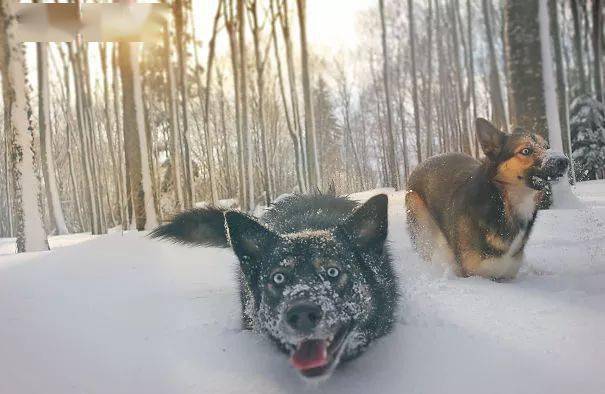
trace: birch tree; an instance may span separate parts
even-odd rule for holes
[[[38,121],[40,134],[40,142],[41,164],[45,187],[51,225],[57,234],[67,234],[68,232],[60,200],[60,196],[55,177],[55,171],[51,140],[50,125],[50,97],[48,67],[48,43],[36,43],[37,54],[39,111]]]
[[[550,144],[550,148],[556,151],[563,151],[563,145],[560,118],[558,111],[556,84],[551,43],[552,36],[550,30],[549,11],[548,0],[539,0],[538,11],[539,38],[540,46],[542,86],[545,99],[545,107],[548,129],[548,139]],[[581,202],[572,192],[567,175],[565,175],[561,180],[552,186],[553,196],[553,206],[557,208],[578,208],[582,206]]]
[[[15,223],[17,239],[17,252],[41,251],[49,249],[46,232],[44,227],[42,201],[40,191],[40,180],[37,174],[37,161],[31,117],[31,109],[28,95],[27,74],[23,45],[15,40],[16,21],[15,12],[15,3],[11,1],[2,1],[0,6],[2,57],[2,78],[4,97],[4,102],[8,117],[4,120],[10,124],[9,134],[13,193],[13,207],[15,215]]]

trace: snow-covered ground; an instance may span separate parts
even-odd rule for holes
[[[137,233],[114,233],[101,237],[75,235],[50,239],[53,252],[12,255],[11,240],[0,240],[0,394],[44,393],[328,393],[595,393],[604,391],[605,331],[605,182],[581,183],[575,190],[588,207],[582,210],[553,210],[541,213],[527,250],[527,261],[518,278],[511,283],[498,283],[478,278],[457,278],[416,258],[406,235],[402,192],[390,194],[390,235],[403,294],[398,323],[392,334],[376,342],[362,357],[341,366],[327,382],[312,386],[299,379],[284,355],[260,337],[239,330],[239,311],[234,274],[235,259],[228,250],[189,248],[152,241]],[[354,197],[365,199],[372,193],[362,193]]]

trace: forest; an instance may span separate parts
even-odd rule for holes
[[[183,210],[208,204],[257,212],[283,194],[335,190],[340,195],[381,187],[405,190],[409,173],[424,159],[443,152],[462,152],[481,157],[473,121],[483,116],[508,133],[519,127],[542,135],[572,159],[569,181],[573,183],[605,178],[605,108],[603,104],[604,10],[601,0],[375,0],[356,15],[357,38],[341,51],[327,51],[312,40],[313,10],[321,12],[321,0],[170,0],[153,23],[160,24],[157,35],[142,42],[89,42],[78,36],[71,42],[18,42],[17,8],[12,1],[1,2],[1,71],[4,109],[0,134],[0,237],[16,237],[18,251],[48,250],[48,235],[84,232],[103,234],[112,228],[149,230]]]

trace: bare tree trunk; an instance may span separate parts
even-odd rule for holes
[[[425,89],[425,114],[426,120],[425,119],[426,129],[426,143],[427,157],[433,156],[433,141],[432,118],[433,120],[432,111],[432,98],[433,72],[432,47],[433,45],[432,40],[433,26],[432,22],[433,18],[432,9],[433,0],[428,0],[427,31],[427,47],[428,54],[427,58],[428,76],[428,80]]]
[[[387,36],[384,12],[384,0],[379,0],[379,6],[381,21],[382,35],[381,35],[383,58],[383,78],[385,95],[387,122],[387,127],[386,129],[388,142],[387,151],[387,158],[389,169],[389,186],[398,189],[399,187],[399,171],[396,159],[394,132],[393,134],[392,105],[390,91],[388,59],[389,56],[387,46]]]
[[[264,80],[264,71],[266,59],[261,55],[260,40],[260,30],[263,28],[259,25],[257,5],[257,0],[253,0],[251,4],[252,16],[252,29],[255,54],[255,60],[257,79],[258,101],[258,115],[260,132],[261,136],[262,156],[262,163],[264,179],[265,195],[265,202],[268,207],[273,198],[273,194],[271,182],[271,177],[269,171],[268,152],[268,146],[266,132],[264,108],[265,93]]]
[[[374,68],[374,61],[373,63],[374,54],[370,54],[370,71],[372,79],[372,85],[375,98],[376,108],[376,118],[378,123],[378,127],[380,139],[380,145],[379,147],[381,152],[380,161],[382,172],[382,177],[381,184],[384,185],[388,184],[389,180],[389,170],[387,161],[386,144],[384,134],[384,129],[382,117],[382,113],[380,93],[380,88],[381,84]]]
[[[213,65],[215,54],[215,45],[218,28],[218,24],[221,15],[222,1],[219,1],[214,18],[211,38],[209,44],[209,51],[207,60],[206,75],[206,88],[203,97],[203,105],[204,117],[203,116],[204,129],[205,151],[207,162],[212,205],[218,205],[218,195],[216,181],[216,173],[213,153],[212,148],[211,135],[209,117],[210,97],[212,85],[212,77]],[[198,93],[202,101],[202,88],[199,68],[196,72],[198,80]],[[195,54],[196,63],[198,61],[196,49]],[[193,48],[196,48],[195,43]]]
[[[413,100],[416,140],[417,162],[420,163],[423,157],[422,152],[420,132],[420,122],[418,92],[416,66],[415,32],[414,23],[413,2],[412,0],[408,0],[408,17],[410,41],[411,61],[412,96]]]
[[[10,108],[8,105],[8,94],[7,84],[3,82],[3,91],[4,119],[3,124],[5,141],[4,142],[4,151],[5,153],[3,162],[4,166],[5,182],[7,215],[8,227],[8,237],[14,237],[13,212],[13,206],[12,197],[14,193],[12,188],[11,179],[12,178],[9,174],[9,167],[12,171],[10,160],[11,155],[9,153],[11,149],[11,145],[9,135],[11,132],[11,124],[6,120],[10,119]],[[2,75],[6,75],[4,72]]]
[[[593,50],[593,62],[594,75],[593,73],[596,99],[603,104],[602,72],[602,68],[601,64],[602,60],[602,13],[603,13],[601,0],[592,0],[593,22],[592,36]]]
[[[123,194],[121,188],[122,185],[115,152],[120,150],[114,144],[109,108],[110,104],[107,59],[107,49],[106,45],[99,44],[99,48],[102,68],[103,78],[104,107],[105,127],[106,135],[109,147],[109,153],[111,164],[112,181],[116,191],[116,204],[121,208],[123,204],[122,197]],[[122,221],[122,211],[120,208],[120,221]],[[113,211],[110,204],[109,208],[112,213]]]
[[[15,221],[17,236],[17,252],[49,250],[46,232],[44,228],[42,201],[40,191],[40,180],[37,174],[37,162],[35,151],[34,137],[31,131],[31,109],[27,89],[27,73],[23,45],[15,40],[16,20],[13,2],[8,1],[0,3],[0,21],[3,27],[0,31],[2,50],[2,80],[4,96],[4,105],[8,112],[4,122],[10,122],[9,138],[11,149],[13,184]]]
[[[579,4],[582,10],[583,22],[583,33],[584,37],[583,42],[583,51],[585,55],[586,67],[587,89],[586,94],[590,94],[593,88],[592,84],[593,76],[593,71],[591,65],[590,67],[591,61],[592,45],[590,23],[589,21],[590,19],[588,8],[589,2],[585,0],[580,0]]]
[[[303,128],[301,122],[300,108],[298,101],[297,87],[295,75],[295,70],[289,22],[288,1],[283,0],[282,7],[277,11],[280,16],[280,20],[286,53],[286,59],[287,71],[292,107],[293,124],[295,126],[299,142],[300,151],[303,173],[303,177],[305,181],[305,185],[303,191],[309,190],[308,178],[309,180],[306,149],[304,141]]]
[[[181,159],[179,143],[179,129],[177,111],[177,97],[174,70],[171,60],[171,45],[170,38],[169,23],[164,24],[164,46],[165,54],[164,54],[168,88],[167,96],[168,96],[170,136],[171,167],[173,182],[175,205],[178,209],[183,210],[184,206],[183,187],[181,177]]]
[[[440,153],[446,153],[448,145],[446,143],[447,127],[444,87],[446,86],[445,81],[445,66],[443,40],[443,25],[440,10],[441,8],[438,0],[435,2],[435,8],[437,31],[436,29],[437,51],[438,77],[439,85],[439,110],[438,110],[440,122],[439,137],[439,149]]]
[[[314,118],[310,84],[310,71],[309,67],[306,30],[306,0],[297,0],[298,15],[299,23],[301,52],[302,76],[303,92],[305,112],[305,139],[309,184],[309,188],[313,190],[321,186],[321,180],[320,167],[318,161]]]
[[[187,95],[187,74],[185,54],[185,40],[183,32],[184,28],[184,20],[183,13],[184,11],[183,0],[174,0],[173,5],[173,9],[175,24],[177,49],[180,77],[180,84],[179,88],[181,99],[182,125],[183,123],[182,136],[184,169],[185,187],[185,208],[192,208],[194,203],[194,183],[190,151],[189,136],[189,119],[187,107],[188,98]]]
[[[538,1],[512,0],[507,0],[505,8],[506,17],[507,39],[508,44],[506,48],[509,52],[509,63],[508,67],[510,75],[512,106],[514,112],[511,123],[526,130],[534,130],[545,138],[548,139],[548,128],[545,109],[544,92],[541,78],[542,72],[542,59],[540,53],[539,26],[537,22],[538,8]]]
[[[75,179],[74,166],[73,161],[73,157],[71,149],[71,131],[69,125],[69,121],[66,122],[67,126],[66,131],[67,147],[68,161],[69,171],[70,183],[73,193],[73,197],[75,202],[74,209],[75,209],[79,227],[78,226],[79,231],[84,231],[85,227],[79,198],[79,193]]]
[[[557,0],[548,0],[549,13],[550,19],[550,29],[552,37],[552,45],[554,49],[554,56],[556,64],[557,95],[558,99],[558,109],[560,120],[560,126],[563,152],[571,159],[571,147],[569,123],[568,101],[567,86],[563,61],[561,41],[559,27],[559,20],[558,15]],[[571,160],[571,172],[573,181],[575,182],[575,172],[573,168],[573,160]]]
[[[221,126],[223,138],[224,160],[225,161],[224,166],[225,173],[226,189],[229,197],[233,196],[231,172],[231,162],[229,148],[227,129],[226,125],[225,106],[225,98],[223,81],[223,77],[221,72],[217,66],[217,77],[219,85],[220,93],[220,108]]]
[[[102,199],[101,185],[100,180],[99,158],[96,141],[97,141],[96,132],[97,128],[94,126],[92,114],[92,93],[90,83],[88,61],[88,43],[79,42],[80,49],[76,57],[79,63],[82,96],[83,118],[86,125],[85,141],[88,143],[88,159],[90,164],[93,195],[93,199],[96,199],[95,204],[96,214],[98,219],[95,234],[105,234],[107,231],[107,226]]]
[[[119,95],[119,80],[118,76],[119,50],[118,45],[114,43],[112,50],[112,84],[114,111],[118,150],[117,148],[118,170],[121,187],[120,189],[122,193],[120,210],[122,220],[121,225],[123,230],[127,230],[130,222],[129,212],[128,208],[131,204],[129,189],[129,184],[126,180],[125,148],[120,114]]]
[[[572,13],[574,31],[573,38],[574,45],[573,46],[575,63],[580,85],[579,91],[576,95],[588,93],[588,86],[585,73],[584,58],[582,46],[582,35],[580,25],[578,5],[578,0],[571,0],[570,6]]]
[[[82,85],[80,75],[81,70],[79,62],[77,60],[77,55],[74,49],[76,43],[70,43],[68,48],[69,50],[69,57],[72,64],[72,68],[74,80],[78,136],[80,152],[80,159],[82,168],[84,188],[89,218],[90,229],[93,234],[97,233],[99,226],[99,221],[98,212],[96,208],[96,200],[94,197],[94,190],[92,182],[92,173],[89,160],[88,151],[88,145],[86,142],[86,126],[84,115]]]
[[[292,141],[294,151],[297,180],[300,192],[302,193],[306,190],[305,185],[305,180],[302,156],[300,142],[291,118],[290,117],[281,68],[281,59],[279,53],[279,49],[275,25],[276,17],[273,5],[273,0],[271,0],[271,16],[273,21],[272,30],[272,35],[274,47],[274,51],[276,64],[278,81],[283,107],[284,115],[289,134]]]
[[[71,100],[71,88],[69,74],[69,64],[61,45],[64,45],[59,43],[58,48],[63,67],[63,73],[65,88],[64,92],[65,94],[63,98],[64,102],[65,133],[66,135],[68,160],[70,183],[73,195],[74,203],[75,201],[74,207],[78,221],[78,231],[85,231],[86,227],[83,217],[83,210],[81,205],[77,183],[75,179],[73,152],[71,145],[72,133]]]
[[[48,75],[48,43],[37,43],[36,46],[37,51],[39,112],[38,121],[40,133],[40,141],[41,165],[45,183],[45,188],[50,219],[52,228],[59,234],[67,234],[68,232],[66,225],[62,207],[61,207],[59,191],[56,184],[50,127],[49,123],[50,117],[50,95]]]
[[[507,122],[506,114],[497,63],[495,48],[492,31],[492,23],[488,4],[488,0],[482,0],[486,37],[489,51],[490,73],[490,96],[492,101],[493,113],[493,120],[495,125],[503,130],[507,130]],[[515,112],[515,100],[511,100],[513,101],[510,106]]]
[[[398,53],[399,62],[396,75],[397,79],[396,83],[397,89],[396,88],[397,95],[398,113],[400,124],[401,130],[402,146],[402,150],[404,169],[404,175],[403,179],[406,186],[410,172],[407,142],[407,131],[405,121],[406,117],[405,114],[404,103],[404,99],[402,93],[402,88],[401,84],[403,77],[401,74],[401,65],[402,51],[403,50],[399,49]]]
[[[456,16],[457,8],[460,6],[457,0],[451,5],[450,9],[452,24],[452,37],[453,45],[452,49],[454,73],[456,74],[456,82],[458,93],[458,98],[459,108],[457,112],[457,116],[461,117],[459,126],[461,147],[463,152],[470,155],[472,154],[470,143],[470,139],[468,131],[467,104],[468,104],[465,98],[462,73],[462,66],[460,63],[460,57],[459,52],[460,42],[458,32],[458,25]],[[460,30],[462,31],[462,26],[460,26]]]
[[[541,73],[533,77],[541,77],[542,83],[543,95],[545,100],[544,105],[548,126],[548,138],[551,148],[556,151],[563,150],[560,125],[560,117],[558,113],[556,84],[554,70],[553,57],[551,47],[552,34],[550,28],[548,2],[552,0],[539,0],[538,10],[533,23],[538,25],[539,35],[541,66]],[[581,208],[582,204],[572,191],[566,174],[561,181],[552,185],[553,204],[558,208]],[[518,50],[518,48],[512,48],[511,49]],[[517,11],[521,11],[520,7]]]
[[[245,211],[250,211],[254,209],[255,205],[254,172],[252,152],[252,133],[249,128],[248,119],[247,77],[247,64],[245,34],[245,18],[244,0],[237,0],[237,9],[239,37],[240,78],[241,117],[242,124],[241,128],[243,145],[244,177],[244,181],[246,185],[246,200],[243,207]]]
[[[159,202],[160,195],[158,186],[160,182],[157,169],[157,151],[151,131],[151,123],[149,112],[150,100],[143,100],[146,91],[147,79],[143,77],[145,71],[139,71],[138,57],[138,53],[141,48],[135,47],[136,51],[132,52],[132,61],[135,66],[133,70],[139,74],[138,80],[140,81],[139,87],[135,91],[135,99],[142,110],[143,116],[139,119],[139,130],[143,129],[143,136],[139,135],[141,143],[145,148],[145,152],[142,152],[142,160],[143,166],[147,160],[147,166],[143,168],[143,185],[145,189],[146,198],[145,203],[148,204],[147,197],[148,193],[151,197],[151,203],[153,207],[153,213],[155,216],[156,224],[152,226],[154,227],[162,221]],[[150,209],[146,204],[146,210]]]
[[[158,225],[151,179],[145,128],[140,77],[138,69],[138,63],[136,43],[120,42],[119,46],[120,58],[120,73],[122,78],[125,149],[129,182],[133,201],[133,209],[135,216],[137,230],[151,229]]]
[[[241,112],[240,107],[241,103],[240,90],[240,76],[239,69],[238,46],[236,26],[236,21],[233,9],[233,0],[229,0],[229,4],[227,8],[227,2],[224,2],[224,12],[225,24],[228,32],[229,38],[234,89],[235,115],[235,126],[237,135],[238,169],[239,201],[240,207],[244,207],[247,200],[246,193],[246,185],[244,181],[244,174],[243,137],[241,123]]]
[[[475,84],[474,57],[472,24],[472,11],[471,0],[467,0],[466,4],[467,12],[467,36],[468,44],[469,82],[469,87],[472,105],[472,121],[470,122],[471,134],[473,136],[475,156],[479,157],[479,145],[475,128],[474,130],[475,119],[477,119],[477,104]]]
[[[345,148],[350,147],[353,158],[353,163],[358,176],[360,190],[365,190],[363,171],[361,167],[362,159],[358,155],[356,147],[353,138],[353,134],[351,120],[351,93],[345,70],[341,69],[340,75],[338,80],[339,86],[339,93],[343,108],[343,112],[344,126],[343,131]],[[346,160],[344,164],[348,164]]]

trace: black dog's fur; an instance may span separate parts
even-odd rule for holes
[[[348,360],[360,354],[371,341],[386,334],[391,330],[398,298],[396,279],[386,241],[388,226],[387,210],[388,202],[386,195],[375,196],[362,205],[348,198],[316,194],[312,195],[291,195],[272,205],[260,219],[235,211],[227,211],[212,207],[196,209],[179,214],[169,223],[154,230],[150,236],[192,245],[223,247],[232,247],[240,263],[240,290],[244,328],[254,329],[267,335],[284,351],[294,355],[300,348],[321,340],[328,347],[330,363],[324,367],[299,371],[306,377],[328,376],[341,359]],[[321,311],[321,319],[311,331],[305,333],[293,328],[286,317],[293,307],[302,303],[316,305]],[[335,268],[340,272],[336,278],[328,277],[327,270]],[[277,274],[285,280],[279,284],[273,280]]]

